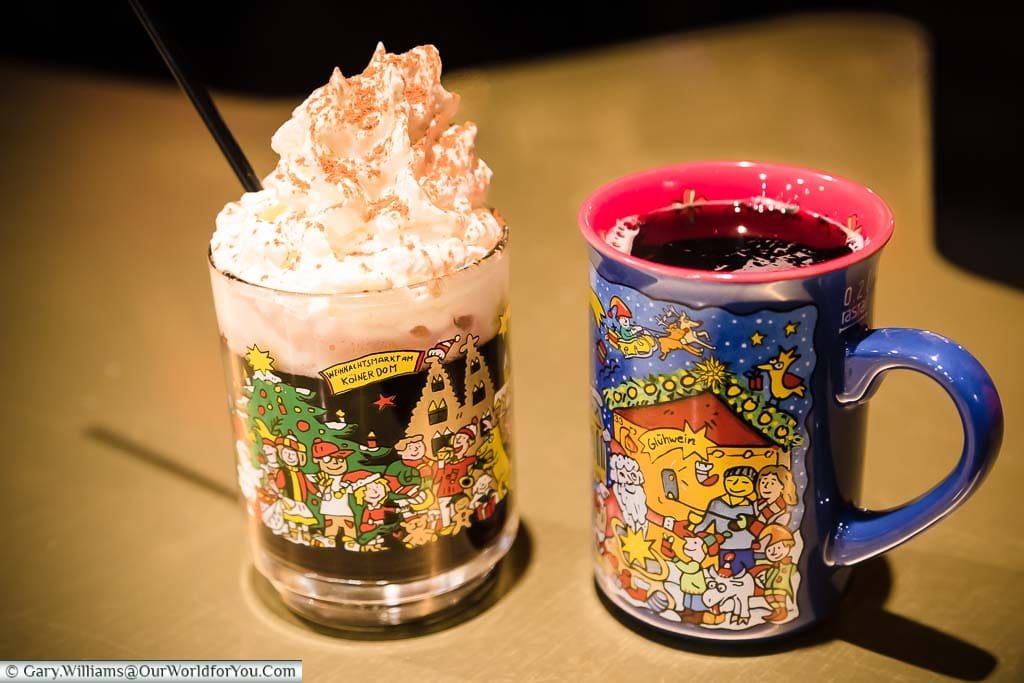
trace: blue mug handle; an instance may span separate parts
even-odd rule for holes
[[[848,504],[836,514],[836,524],[825,547],[825,562],[830,565],[852,565],[887,551],[909,539],[943,518],[961,505],[978,486],[995,461],[1003,435],[1003,415],[1001,403],[992,379],[979,362],[961,346],[938,334],[917,329],[885,328],[871,331],[847,347],[845,354],[843,386],[836,398],[841,404],[856,405],[867,401],[877,388],[883,375],[890,370],[899,368],[919,371],[935,380],[948,392],[958,410],[964,430],[964,444],[961,456],[953,471],[930,491],[909,503],[887,511],[871,511]]]

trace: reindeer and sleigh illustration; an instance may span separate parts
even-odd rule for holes
[[[669,305],[653,319],[663,329],[657,330],[646,328],[634,322],[634,314],[626,303],[616,295],[610,299],[607,310],[600,304],[599,299],[593,294],[591,304],[598,326],[606,329],[605,337],[598,342],[598,353],[602,360],[607,356],[606,344],[628,358],[647,358],[658,352],[660,360],[665,360],[673,351],[684,351],[700,358],[707,351],[715,350],[715,346],[710,343],[710,333],[699,329],[704,322],[691,319],[686,312],[679,312]]]

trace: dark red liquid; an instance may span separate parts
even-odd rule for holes
[[[683,205],[676,205],[639,217],[639,231],[634,240],[631,254],[635,257],[670,266],[719,272],[742,271],[769,271],[804,267],[844,256],[853,251],[853,237],[841,226],[829,220],[790,207],[730,201]]]

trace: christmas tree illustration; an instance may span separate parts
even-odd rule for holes
[[[247,414],[251,429],[255,430],[257,449],[261,439],[265,437],[273,439],[290,434],[305,446],[307,453],[312,453],[313,443],[318,439],[333,443],[343,450],[350,450],[359,458],[360,466],[365,466],[366,457],[360,457],[364,452],[359,443],[349,438],[357,425],[325,421],[326,409],[318,404],[316,392],[300,387],[290,386],[274,373],[274,361],[269,352],[261,350],[255,345],[247,350],[246,359],[253,371],[250,381],[251,393],[247,406]],[[303,469],[308,473],[316,472],[317,466],[309,457]],[[386,454],[382,449],[376,449],[375,458]]]

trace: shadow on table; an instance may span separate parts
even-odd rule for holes
[[[85,428],[84,433],[86,437],[161,470],[165,473],[179,478],[225,500],[232,501],[241,499],[236,487],[226,485],[184,465],[173,457],[135,441],[103,425],[92,425]]]
[[[761,643],[736,642],[717,644],[676,639],[634,620],[610,603],[598,589],[598,597],[616,619],[631,630],[651,640],[676,649],[714,656],[760,656],[814,646],[836,640],[841,640],[873,652],[934,673],[965,680],[983,680],[995,670],[998,660],[990,652],[931,627],[885,610],[885,603],[891,591],[892,574],[889,562],[883,557],[867,561],[854,569],[848,589],[836,614],[819,625],[795,635]]]
[[[500,562],[482,587],[468,600],[434,618],[411,624],[354,630],[331,628],[308,620],[291,612],[284,604],[271,584],[248,561],[244,569],[243,588],[251,608],[263,613],[264,618],[274,621],[278,627],[290,625],[294,628],[336,638],[364,641],[384,641],[414,638],[436,633],[467,622],[484,612],[501,599],[522,579],[530,565],[533,549],[532,537],[525,524],[521,522],[513,544],[505,558]]]

